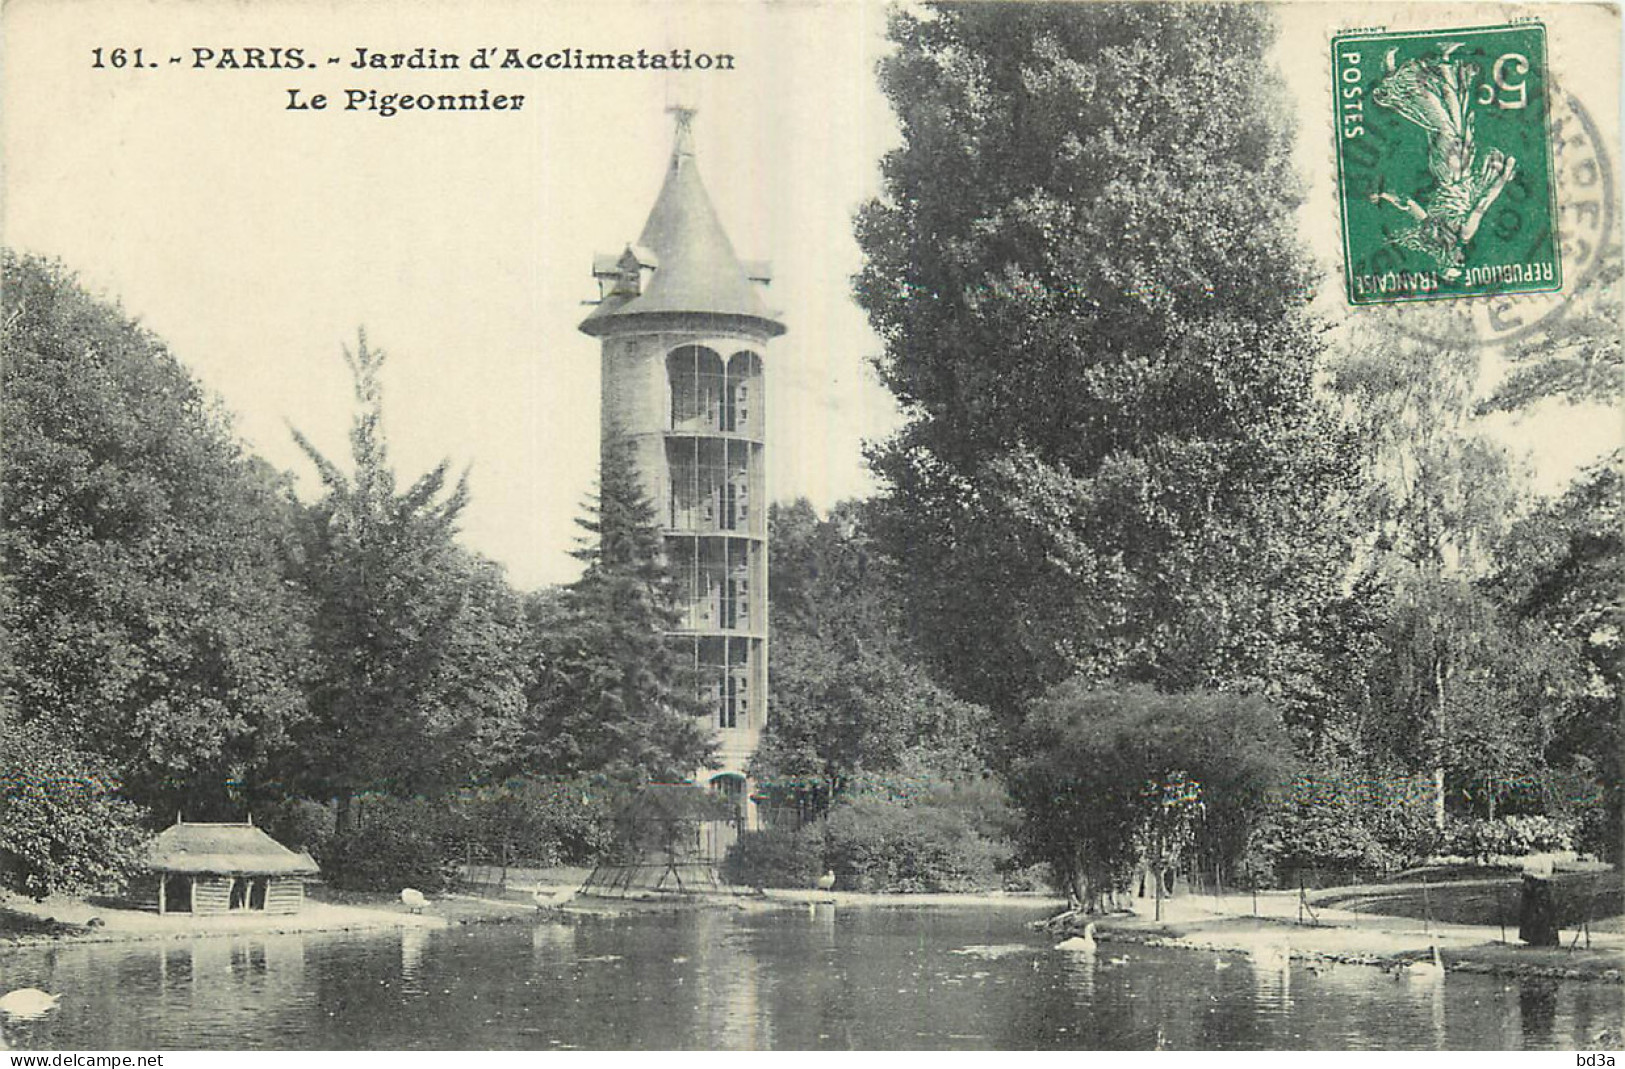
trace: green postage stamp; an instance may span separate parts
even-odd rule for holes
[[[1348,300],[1355,305],[1558,290],[1562,284],[1549,123],[1547,54],[1544,26],[1531,22],[1502,26],[1438,31],[1350,33],[1333,37],[1332,48],[1338,176]]]

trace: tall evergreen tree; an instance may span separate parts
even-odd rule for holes
[[[699,709],[692,673],[665,637],[677,622],[676,589],[653,508],[642,488],[631,442],[616,434],[604,441],[598,488],[578,523],[587,535],[574,555],[586,566],[581,577],[565,591],[559,613],[537,605],[537,622],[557,626],[556,634],[544,637],[543,678],[532,705],[532,770],[551,773],[600,772],[631,781],[673,782],[686,779],[710,761],[716,743]]]
[[[1180,688],[1220,685],[1274,690],[1300,716],[1314,700],[1312,635],[1344,569],[1337,514],[1350,460],[1312,385],[1321,343],[1307,311],[1311,264],[1298,242],[1286,94],[1268,67],[1272,33],[1267,11],[1251,5],[948,5],[893,18],[896,53],[882,64],[883,85],[901,121],[904,143],[884,160],[885,194],[859,214],[858,237],[866,256],[856,293],[885,345],[878,369],[910,417],[904,432],[877,451],[874,464],[888,485],[877,535],[890,554],[908,562],[908,606],[937,662],[962,695],[1018,717],[1028,699],[1075,673]]]

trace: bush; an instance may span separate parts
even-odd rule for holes
[[[797,831],[779,828],[742,835],[724,862],[723,873],[730,882],[752,886],[798,888],[813,887],[819,875],[831,868],[841,878],[843,888],[876,892],[919,892],[996,890],[1012,881],[1023,890],[1035,883],[1032,871],[1015,869],[1009,829],[1014,819],[1001,788],[992,780],[943,781],[932,776],[901,773],[889,776],[856,778],[822,823],[810,824]]]
[[[140,825],[144,812],[120,797],[120,783],[100,761],[62,745],[37,725],[13,727],[0,711],[0,892],[12,891],[40,900],[53,893],[78,893],[119,890],[142,867],[147,835]]]
[[[497,785],[461,792],[454,805],[462,836],[494,851],[506,846],[512,855],[544,865],[589,864],[608,853],[614,839],[616,813],[625,805],[624,789],[587,777],[517,777]]]
[[[332,806],[302,798],[290,798],[277,803],[269,809],[259,812],[259,824],[277,841],[295,851],[305,850],[320,862],[329,854],[336,828],[336,816]]]
[[[782,888],[807,888],[815,886],[817,878],[825,871],[823,831],[821,825],[810,825],[797,831],[781,828],[770,828],[762,831],[743,833],[729,851],[722,865],[722,873],[726,882],[740,886]]]
[[[1337,874],[1345,878],[1368,873],[1385,873],[1422,862],[1435,850],[1438,842],[1426,786],[1417,780],[1359,776],[1323,771],[1296,778],[1283,801],[1265,815],[1254,828],[1236,875],[1243,880],[1265,885],[1293,882],[1306,871]]]
[[[1013,850],[1004,842],[986,838],[976,830],[973,819],[963,808],[926,801],[907,801],[879,795],[845,799],[832,808],[826,824],[827,854],[832,869],[853,879],[856,889],[879,892],[925,892],[991,890],[1002,886],[1001,870],[1008,868]]]
[[[1479,818],[1455,821],[1448,825],[1442,849],[1444,853],[1486,861],[1495,856],[1517,857],[1534,853],[1563,852],[1574,849],[1575,821],[1538,815],[1515,815],[1492,820]]]
[[[458,858],[455,830],[448,810],[420,799],[402,800],[384,796],[368,796],[357,800],[358,814],[353,826],[335,835],[321,866],[324,878],[333,886],[345,890],[394,891],[408,886],[430,893],[444,891],[456,878]]]

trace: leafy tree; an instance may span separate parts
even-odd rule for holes
[[[1314,661],[1309,639],[1344,570],[1338,510],[1352,464],[1312,385],[1320,343],[1306,308],[1312,269],[1298,242],[1286,96],[1268,68],[1272,29],[1263,9],[1240,5],[944,5],[892,20],[897,52],[882,63],[882,82],[902,125],[904,144],[884,160],[885,194],[860,212],[857,231],[867,259],[855,289],[885,347],[878,370],[910,415],[907,427],[873,456],[887,486],[874,535],[892,557],[909,562],[904,597],[934,664],[959,694],[1013,717],[1048,686],[1073,676],[1146,681],[1170,690],[1229,685],[1276,693],[1294,716],[1310,706]]]
[[[1096,689],[1079,677],[1057,686],[1036,703],[1024,722],[1010,780],[1011,795],[1023,818],[1021,839],[1032,859],[1048,863],[1056,880],[1085,908],[1095,912],[1124,886],[1133,868],[1147,858],[1148,847],[1166,860],[1177,859],[1173,832],[1190,811],[1174,814],[1164,802],[1201,800],[1203,844],[1210,856],[1232,862],[1241,856],[1251,825],[1284,780],[1294,760],[1277,712],[1262,697],[1220,693],[1161,694],[1142,686]],[[1164,844],[1152,843],[1160,830]]]
[[[1621,249],[1617,245],[1604,251],[1599,269],[1576,293],[1566,299],[1562,311],[1537,338],[1516,345],[1506,354],[1511,368],[1479,411],[1524,411],[1549,398],[1569,404],[1616,404],[1625,385],[1625,364],[1621,355],[1620,285],[1622,273]]]
[[[1551,711],[1550,761],[1581,781],[1606,792],[1606,826],[1595,830],[1589,846],[1616,855],[1625,839],[1620,787],[1625,781],[1625,748],[1619,719],[1620,685],[1625,663],[1625,613],[1618,594],[1625,581],[1625,539],[1619,522],[1625,511],[1625,453],[1617,452],[1580,474],[1560,498],[1542,504],[1514,526],[1498,550],[1499,570],[1489,585],[1490,592],[1541,642],[1551,648],[1549,660],[1567,657],[1577,671],[1542,696],[1542,705]]]
[[[0,711],[0,889],[42,899],[53,893],[85,893],[117,889],[141,864],[146,835],[141,826],[142,811],[121,797],[118,782],[101,763],[61,744],[40,722],[17,726]]]
[[[1292,877],[1306,871],[1338,873],[1343,879],[1359,883],[1361,874],[1385,873],[1422,862],[1440,843],[1432,817],[1431,779],[1374,771],[1332,771],[1312,770],[1294,777],[1279,800],[1251,827],[1246,852],[1237,874],[1255,885],[1296,884]]]
[[[943,779],[979,775],[986,766],[987,711],[956,698],[930,680],[910,646],[890,567],[869,545],[864,507],[851,501],[837,506],[822,520],[804,499],[790,505],[775,505],[770,513],[771,570],[771,708],[767,730],[755,758],[754,775],[776,804],[796,806],[804,817],[822,814],[859,776],[917,767]]]
[[[0,445],[5,455],[0,551],[4,588],[4,695],[21,725],[39,725],[46,735],[115,771],[132,798],[197,818],[240,815],[244,800],[265,796],[306,710],[302,686],[309,606],[286,581],[293,512],[283,479],[241,449],[225,416],[162,343],[112,306],[90,297],[62,265],[5,253],[3,337],[7,360]]]
[[[1369,583],[1384,590],[1385,601],[1369,619],[1376,640],[1357,694],[1343,696],[1360,711],[1367,757],[1380,762],[1396,758],[1433,771],[1435,827],[1443,830],[1450,772],[1483,785],[1506,777],[1510,755],[1532,740],[1523,705],[1502,687],[1517,670],[1513,637],[1503,631],[1506,622],[1472,585],[1487,570],[1490,552],[1519,502],[1519,479],[1506,450],[1475,427],[1473,387],[1480,367],[1476,352],[1408,340],[1390,325],[1346,339],[1328,382],[1365,449],[1362,484],[1350,510],[1362,537],[1359,567]],[[1477,738],[1471,741],[1453,728],[1469,725]]]
[[[382,351],[369,347],[362,333],[355,351],[345,350],[359,408],[350,434],[353,474],[344,472],[295,431],[295,439],[316,466],[327,493],[305,512],[300,576],[314,600],[312,718],[300,734],[300,765],[292,778],[307,792],[340,801],[339,838],[349,833],[350,799],[367,791],[397,794],[438,793],[469,779],[510,740],[522,708],[522,608],[497,569],[455,546],[456,522],[468,500],[466,476],[448,486],[448,463],[442,462],[403,491],[398,488],[382,428]]]
[[[643,490],[630,444],[619,435],[604,442],[598,490],[579,523],[588,536],[575,555],[587,567],[556,607],[545,600],[531,602],[531,620],[557,629],[545,637],[526,730],[530,770],[551,774],[598,771],[630,782],[672,782],[686,779],[711,761],[716,743],[699,709],[696,685],[665,636],[677,621],[676,589],[653,508]]]

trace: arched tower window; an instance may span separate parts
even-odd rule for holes
[[[721,356],[714,351],[703,346],[689,345],[672,350],[667,357],[667,368],[671,399],[670,425],[673,430],[697,433],[715,432],[722,429],[724,409],[727,398],[726,377]]]
[[[721,429],[726,432],[759,433],[761,401],[761,361],[759,355],[749,350],[733,353],[727,363],[724,387],[724,403]]]

